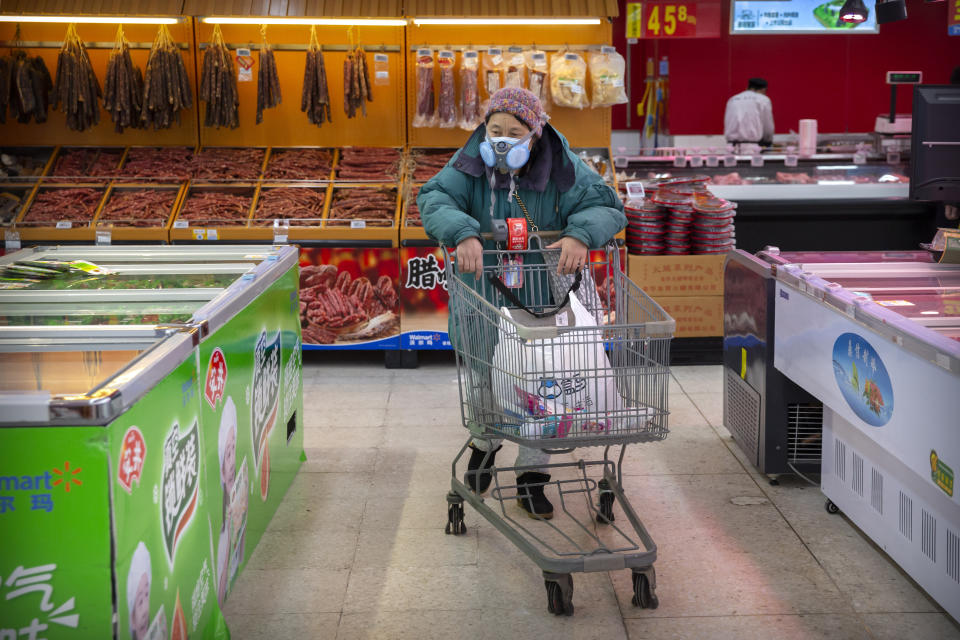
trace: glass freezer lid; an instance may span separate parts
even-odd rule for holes
[[[948,294],[916,295],[879,294],[872,296],[874,302],[902,316],[954,340],[960,340],[960,292]]]
[[[155,265],[151,271],[141,270],[132,271],[116,266],[99,265],[117,272],[103,275],[93,275],[87,274],[71,275],[32,282],[17,290],[47,291],[56,290],[70,291],[95,290],[152,290],[175,289],[222,289],[227,287],[249,270],[241,266],[219,273],[197,273],[194,269],[189,270],[169,267],[165,269]]]
[[[960,293],[960,268],[931,263],[927,264],[913,263],[862,263],[858,264],[812,263],[796,265],[806,273],[838,284],[849,291],[869,294],[874,296],[882,294],[921,295],[948,295],[952,293]]]
[[[86,260],[108,268],[112,265],[126,265],[131,268],[137,265],[148,265],[151,269],[161,265],[201,265],[208,268],[228,263],[242,264],[249,268],[266,260],[275,259],[281,252],[282,248],[268,245],[205,245],[201,246],[155,245],[73,246],[72,245],[39,247],[24,250],[0,259],[0,265],[6,261],[28,259],[33,260],[46,259],[66,261],[75,260]]]
[[[76,425],[89,424],[106,424],[127,409],[183,362],[190,358],[199,339],[196,330],[132,326],[128,327],[34,327],[26,329],[0,328],[0,425],[15,426],[54,424]]]
[[[139,302],[124,301],[110,302],[51,302],[47,303],[9,302],[0,298],[0,326],[46,326],[99,325],[140,325],[179,324],[189,322],[193,314],[204,304],[203,300],[192,301],[176,300],[143,301]]]

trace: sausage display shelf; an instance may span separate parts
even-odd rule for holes
[[[105,244],[116,242],[147,242],[166,243],[169,239],[170,227],[186,188],[186,184],[128,183],[113,182],[108,188],[103,205],[94,223],[98,242]]]
[[[49,168],[43,176],[46,181],[78,182],[107,180],[116,174],[127,153],[127,147],[119,146],[100,147],[96,146],[70,146],[65,145],[57,147]]]
[[[814,263],[786,264],[776,269],[774,366],[786,377],[823,403],[821,487],[828,499],[828,511],[841,510],[954,618],[960,620],[960,494],[955,487],[955,470],[960,468],[960,423],[957,419],[957,395],[960,388],[960,316],[956,315],[960,296],[960,266],[924,263]]]
[[[10,249],[11,232],[16,234],[16,242],[94,242],[96,238],[94,222],[102,206],[108,187],[104,182],[84,182],[68,183],[40,182],[26,203],[21,208],[20,214],[11,228],[7,229],[5,240]]]
[[[191,182],[187,187],[182,197],[170,229],[169,237],[172,243],[219,241],[238,242],[255,240],[263,235],[262,230],[249,226],[259,188],[256,182],[215,184]]]
[[[57,147],[53,146],[1,146],[0,151],[0,183],[11,181],[16,182],[28,182],[44,175],[50,167]]]
[[[722,158],[713,157],[718,166],[692,166],[682,157],[683,166],[674,166],[675,157],[614,157],[619,182],[679,176],[709,175],[708,187],[715,195],[737,203],[737,247],[754,253],[772,244],[787,250],[811,250],[830,251],[853,250],[873,251],[890,250],[911,250],[931,237],[935,230],[935,204],[909,200],[908,159],[889,164],[881,157],[872,157],[862,164],[854,163],[852,154],[826,153],[798,160],[795,166],[788,166],[784,155],[763,154],[763,166],[753,166],[750,156],[735,156],[731,166],[723,166]]]
[[[177,247],[147,245],[118,247],[63,246],[24,250],[0,258],[0,266],[21,260],[85,260],[110,273],[65,276],[27,289],[0,291],[0,503],[3,507],[0,531],[6,549],[0,560],[3,576],[19,576],[29,567],[44,567],[51,606],[42,611],[13,596],[0,602],[0,627],[25,628],[37,617],[50,627],[48,637],[229,637],[221,609],[302,462],[302,384],[297,295],[296,249],[287,246]],[[137,599],[148,603],[148,611],[131,612]],[[63,531],[70,531],[70,545],[63,545]]]

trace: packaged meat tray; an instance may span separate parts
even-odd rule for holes
[[[335,173],[336,181],[343,181],[373,183],[398,182],[402,176],[401,150],[387,147],[346,147],[339,150]]]
[[[395,242],[397,238],[396,225],[400,202],[398,189],[394,187],[359,185],[355,186],[334,186],[331,197],[324,226],[331,233],[330,237],[346,239],[386,239]]]
[[[51,163],[55,151],[55,147],[38,147],[0,147],[0,181],[21,181],[33,178],[38,178],[45,174]]]
[[[251,147],[245,148],[223,147],[209,147],[201,150],[193,156],[190,166],[190,176],[193,180],[202,182],[245,181],[257,180],[260,176],[263,169],[267,149]]]
[[[182,185],[157,185],[151,184],[131,185],[123,184],[112,186],[107,195],[100,213],[96,220],[96,229],[100,232],[109,231],[112,241],[147,241],[166,242],[169,238],[169,225],[184,188]]]
[[[193,161],[194,151],[189,147],[130,147],[127,152],[117,176],[117,180],[136,181],[184,181],[190,178],[190,167]]]
[[[97,214],[106,192],[106,187],[101,184],[88,183],[76,184],[40,185],[15,224],[16,229],[20,234],[22,240],[31,241],[94,241],[95,235],[92,223]]]
[[[257,233],[251,231],[248,227],[257,188],[254,184],[244,185],[201,185],[191,184],[182,197],[177,214],[170,229],[170,241],[199,241],[244,240],[256,238]]]
[[[330,179],[334,160],[335,150],[323,148],[284,148],[274,147],[270,150],[263,176],[263,180],[298,181],[325,181]]]
[[[53,161],[53,165],[47,173],[45,178],[60,182],[75,181],[99,182],[110,178],[116,174],[124,155],[125,147],[60,147]]]

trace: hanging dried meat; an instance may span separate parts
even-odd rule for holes
[[[438,103],[438,123],[441,128],[451,128],[457,125],[457,116],[455,82],[454,68],[455,64],[455,55],[453,51],[440,51],[437,60],[437,64],[440,69],[440,89]]]
[[[477,127],[483,119],[480,110],[480,98],[478,82],[479,53],[475,51],[464,51],[460,68],[460,108],[461,116],[458,124],[462,128],[471,131]]]
[[[70,23],[68,27],[66,36],[58,57],[54,95],[54,109],[58,108],[65,113],[68,127],[73,130],[82,131],[96,125],[99,121],[100,114],[98,98],[102,96],[100,85],[95,75],[86,49],[77,32],[75,24]]]
[[[203,61],[200,88],[200,100],[206,102],[205,126],[214,127],[228,126],[232,129],[239,126],[238,110],[239,102],[236,73],[231,54],[223,39],[220,26],[215,25],[212,41],[205,50]]]
[[[23,49],[17,49],[9,55],[0,59],[0,123],[5,123],[8,106],[12,118],[21,123],[28,123],[33,118],[38,124],[46,121],[49,108],[49,95],[53,85],[50,75],[41,56],[31,57]]]
[[[344,109],[348,118],[356,117],[358,110],[365,118],[367,114],[366,103],[372,101],[371,87],[365,52],[360,46],[348,54],[344,62]]]
[[[323,55],[317,39],[315,26],[311,26],[311,41],[307,51],[301,102],[301,111],[306,113],[310,122],[318,126],[331,121],[330,99]]]
[[[181,121],[180,111],[192,106],[193,100],[190,83],[184,63],[177,44],[172,37],[166,25],[161,25],[152,47],[146,67],[143,98],[141,102],[141,126],[157,129],[168,129],[175,123],[179,125]]]
[[[265,34],[265,27],[261,27],[261,33],[262,37],[259,58],[257,93],[257,106],[256,123],[261,124],[264,109],[278,106],[281,102],[281,93],[277,68],[273,50],[267,42]]]
[[[417,53],[416,76],[416,107],[415,116],[412,123],[413,127],[428,127],[433,126],[435,119],[434,68],[433,52],[429,49],[419,49]]]
[[[143,76],[141,70],[133,64],[130,53],[129,44],[124,36],[121,24],[118,28],[115,45],[108,62],[104,88],[103,107],[109,112],[114,123],[116,132],[121,133],[126,128],[138,128],[142,126],[141,109],[143,94]]]

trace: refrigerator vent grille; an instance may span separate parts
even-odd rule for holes
[[[871,497],[871,504],[876,511],[882,515],[883,513],[883,483],[884,477],[876,468],[872,468]]]
[[[946,563],[948,576],[956,582],[960,583],[960,536],[948,528],[947,531],[947,547],[946,551],[947,557]]]
[[[726,369],[724,413],[724,423],[753,464],[759,464],[760,397],[757,391],[730,369]]]
[[[934,516],[923,509],[922,512],[922,532],[921,547],[922,551],[931,561],[936,562],[936,528],[937,522]]]
[[[852,487],[855,493],[862,498],[864,495],[864,485],[863,462],[862,457],[857,453],[853,451],[852,456],[853,468]]]
[[[823,407],[821,403],[812,402],[810,403],[794,403],[788,404],[787,426],[788,442],[788,459],[793,463],[808,463],[819,464],[822,459],[822,445]]]
[[[913,500],[907,495],[900,491],[899,498],[899,529],[902,535],[911,541],[913,540],[912,532],[913,516]]]
[[[846,445],[841,439],[835,439],[835,444],[834,461],[835,467],[834,469],[835,475],[840,479],[841,483],[846,481]]]

